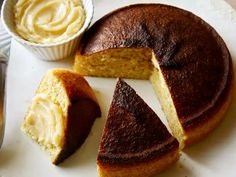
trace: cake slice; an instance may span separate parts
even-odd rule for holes
[[[47,72],[40,84],[37,90],[34,98],[22,125],[22,129],[25,133],[42,147],[50,156],[53,164],[58,164],[75,152],[78,147],[82,145],[89,133],[96,117],[100,117],[101,115],[100,108],[93,92],[87,81],[81,76],[71,71],[63,69],[52,69]]]
[[[170,134],[165,126],[154,112],[136,93],[134,89],[133,89],[126,83],[123,80],[119,79],[116,86],[112,102],[110,107],[106,124],[103,133],[97,159],[98,170],[100,177],[149,177],[165,169],[178,160],[179,156],[179,145],[177,140]]]

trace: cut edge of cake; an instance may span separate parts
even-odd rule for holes
[[[110,49],[99,52],[92,55],[85,55],[83,56],[79,54],[79,51],[75,56],[75,60],[73,70],[78,73],[82,75],[89,76],[93,76],[122,78],[141,79],[149,79],[152,71],[152,64],[150,59],[152,54],[151,49],[147,48],[137,48],[139,49],[131,48],[118,48],[116,49]]]
[[[152,62],[154,67],[149,79],[151,83],[155,93],[159,99],[162,109],[166,116],[168,123],[173,134],[178,140],[180,144],[180,148],[182,149],[193,144],[197,142],[206,136],[212,131],[214,130],[224,117],[231,103],[232,99],[232,95],[234,86],[233,81],[233,73],[229,73],[229,77],[226,86],[227,92],[222,91],[224,95],[220,99],[224,98],[224,102],[222,105],[219,100],[216,102],[214,110],[211,110],[205,115],[206,119],[205,121],[200,120],[200,122],[190,128],[185,125],[189,122],[182,122],[181,124],[175,107],[168,87],[160,68],[158,62],[157,64],[157,59],[153,52],[152,58]],[[194,121],[194,118],[191,120]],[[211,113],[214,112],[214,114]]]
[[[152,59],[151,58],[152,61],[154,66],[153,71],[149,78],[155,93],[157,95],[158,99],[160,102],[163,112],[164,112],[171,130],[174,136],[176,137],[180,144],[180,148],[183,149],[185,146],[185,141],[188,139],[186,134],[179,120],[171,95],[169,91],[169,89],[165,81],[158,64],[155,56],[153,52]]]

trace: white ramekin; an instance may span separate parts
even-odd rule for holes
[[[82,28],[74,35],[66,40],[65,40],[61,42],[49,44],[39,44],[30,42],[25,40],[18,35],[15,29],[13,9],[15,4],[16,4],[17,0],[4,0],[2,7],[1,14],[2,23],[6,30],[12,37],[14,39],[24,46],[29,50],[38,58],[49,61],[54,61],[65,58],[73,54],[77,48],[77,47],[82,35],[89,26],[91,22],[93,15],[94,8],[93,5],[93,1],[91,0],[83,0],[83,3],[86,14],[86,17],[85,22]]]

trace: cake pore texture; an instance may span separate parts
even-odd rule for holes
[[[147,48],[144,49],[140,48],[139,49],[133,48],[113,48],[115,49],[110,49],[96,53],[97,54],[81,56],[80,54],[76,55],[75,63],[74,66],[74,70],[79,73],[83,75],[109,77],[129,78],[136,79],[149,79],[153,67],[150,59],[152,54],[151,50]]]

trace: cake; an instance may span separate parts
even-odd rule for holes
[[[178,160],[179,156],[179,143],[168,131],[166,127],[152,109],[144,102],[142,98],[137,95],[134,89],[133,89],[126,83],[123,80],[119,79],[114,92],[112,103],[111,103],[107,119],[101,140],[97,160],[98,170],[100,177],[148,177],[162,171]]]
[[[190,145],[204,137],[215,128],[222,119],[230,104],[233,85],[233,77],[232,60],[226,45],[223,40],[213,28],[199,17],[188,11],[167,5],[159,4],[135,4],[114,11],[106,15],[92,25],[92,27],[85,33],[75,57],[74,70],[83,75],[109,77],[117,77],[139,79],[150,79],[154,89],[159,99],[173,133],[180,143],[181,148]]]
[[[27,114],[22,124],[22,129],[25,133],[42,147],[49,155],[53,164],[58,164],[60,163],[76,151],[84,142],[90,131],[95,119],[96,118],[101,116],[100,108],[92,89],[83,77],[71,71],[63,69],[53,69],[48,71],[42,80],[36,92],[36,94],[30,106]]]

